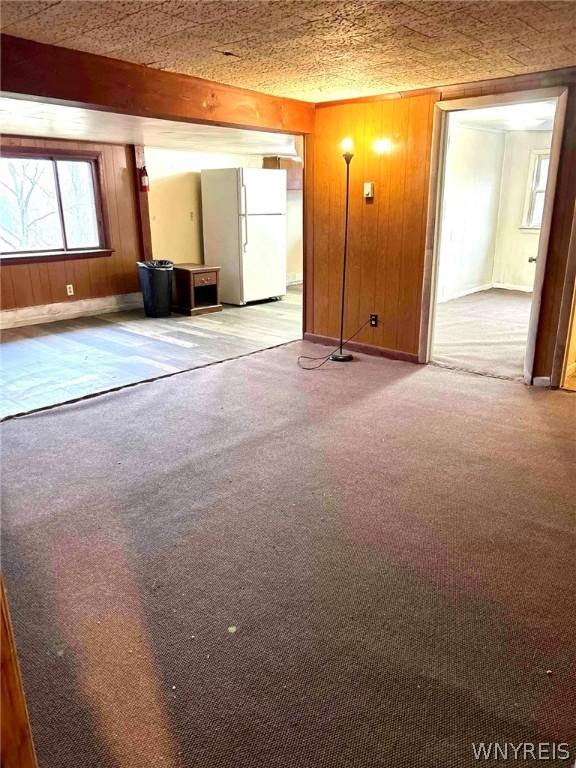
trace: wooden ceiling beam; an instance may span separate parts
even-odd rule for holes
[[[2,93],[7,96],[39,100],[112,112],[189,122],[298,134],[309,133],[313,131],[315,106],[311,103],[283,98],[217,83],[190,76],[167,72],[97,55],[45,44],[1,34]]]

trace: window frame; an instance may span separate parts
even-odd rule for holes
[[[545,149],[534,149],[530,150],[529,170],[528,174],[524,200],[524,205],[521,225],[520,229],[529,233],[536,233],[540,231],[542,225],[537,226],[530,224],[530,221],[535,203],[536,195],[543,191],[546,196],[548,177],[547,175],[545,190],[537,190],[535,186],[539,167],[542,158],[546,158],[550,159],[550,148]]]
[[[104,195],[104,183],[102,167],[102,152],[97,151],[1,145],[1,157],[26,159],[49,160],[54,164],[55,181],[58,212],[64,245],[63,249],[10,252],[0,252],[0,263],[27,263],[61,261],[74,259],[97,258],[112,255],[113,251],[110,245],[109,227]],[[96,218],[99,242],[98,247],[68,248],[67,245],[57,161],[63,160],[80,161],[88,162],[91,168]]]

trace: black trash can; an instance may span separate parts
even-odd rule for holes
[[[171,312],[173,264],[170,260],[153,260],[145,262],[138,262],[139,276],[146,316],[157,318],[170,316]]]

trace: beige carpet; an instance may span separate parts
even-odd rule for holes
[[[501,377],[522,379],[532,297],[531,293],[498,289],[491,289],[448,301],[437,305],[432,350],[432,361],[445,366]]]
[[[298,343],[3,423],[3,563],[41,768],[474,768],[472,743],[566,741],[576,738],[576,614],[574,394],[537,390],[503,380],[361,356],[349,365],[328,364],[314,373],[297,368],[298,353],[321,354],[323,347]],[[495,768],[503,761],[483,760],[480,764]],[[568,763],[551,760],[545,766],[560,768]]]

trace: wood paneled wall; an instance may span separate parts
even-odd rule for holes
[[[128,146],[17,137],[3,136],[1,145],[62,149],[79,149],[102,152],[101,161],[103,165],[103,190],[104,203],[108,216],[110,244],[114,252],[111,256],[84,259],[52,261],[40,263],[22,263],[1,265],[0,303],[1,309],[12,309],[58,302],[73,301],[129,293],[139,290],[136,262],[141,258],[141,241],[137,222],[135,175],[133,155]],[[75,293],[72,297],[67,296],[66,284],[73,284]]]
[[[551,374],[565,278],[576,189],[576,67],[554,71],[408,93],[316,105],[315,133],[306,139],[306,264],[307,298],[305,309],[305,330],[307,337],[337,337],[343,240],[345,166],[337,143],[347,135],[355,140],[356,149],[351,168],[352,191],[350,226],[349,277],[346,294],[346,336],[353,334],[372,312],[380,314],[380,327],[364,329],[356,339],[394,356],[417,359],[420,318],[432,132],[433,108],[436,101],[567,85],[569,94],[537,339],[534,375],[544,377]],[[394,139],[394,152],[378,157],[372,153],[371,142],[380,136]],[[362,181],[375,182],[375,201],[369,204],[362,199]]]
[[[379,315],[378,328],[367,327],[356,337],[356,341],[383,349],[396,356],[417,359],[425,240],[433,109],[438,96],[435,92],[419,96],[325,106],[317,104],[315,133],[307,142],[306,169],[307,214],[306,238],[307,248],[307,302],[305,316],[305,333],[323,337],[337,337],[339,332],[340,291],[344,228],[345,166],[339,142],[349,135],[354,141],[354,157],[351,164],[351,192],[345,336],[351,336],[373,312]],[[388,138],[394,143],[390,153],[377,155],[372,147],[377,138]],[[364,181],[375,182],[374,200],[364,200],[362,190]]]

